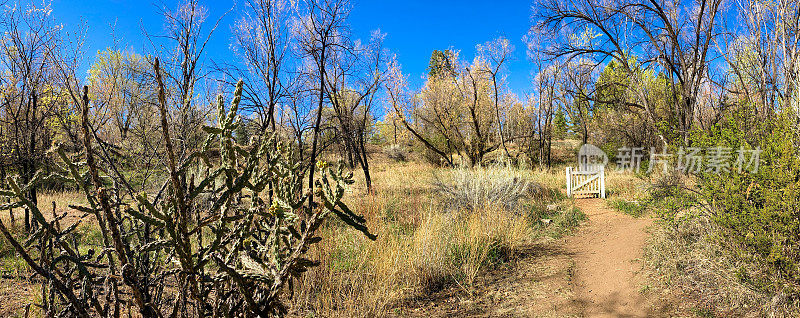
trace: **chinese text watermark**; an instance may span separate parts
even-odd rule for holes
[[[673,154],[664,149],[657,151],[653,146],[648,151],[643,147],[632,147],[624,146],[617,149],[616,166],[617,171],[633,172],[637,173],[642,171],[642,163],[649,161],[647,166],[646,173],[657,171],[664,173],[669,173],[670,169],[688,174],[711,173],[715,174],[726,173],[733,171],[740,173],[744,172],[757,173],[759,168],[761,151],[760,147],[753,149],[723,147],[719,146],[706,148],[696,147],[680,147]],[[582,170],[594,169],[598,166],[605,166],[608,162],[608,158],[603,151],[595,146],[587,144],[581,147],[578,157],[579,164]]]

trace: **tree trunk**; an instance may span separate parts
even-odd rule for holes
[[[492,79],[494,90],[494,100],[497,119],[498,123],[499,135],[502,146],[508,159],[507,160],[512,159],[506,145],[502,122],[501,117],[499,106],[499,94],[497,82],[496,77],[496,73],[492,73]]]
[[[347,130],[346,129],[344,134],[343,132],[343,143],[347,157],[347,159],[348,165],[350,169],[354,169],[355,167],[356,160],[355,156],[356,150],[354,146],[350,140],[350,138],[351,137],[347,136]],[[359,162],[361,158],[358,158]]]
[[[583,125],[583,133],[582,144],[587,144],[588,142],[588,127],[585,125]]]
[[[5,166],[0,166],[0,180],[5,180],[7,175]],[[14,213],[12,208],[9,208],[8,212],[9,212],[10,221],[12,225],[15,225],[15,218]],[[7,198],[7,203],[11,204],[11,198]]]
[[[22,184],[26,185],[32,180],[34,167],[33,160],[29,158],[23,159],[23,163],[21,171],[22,180]],[[24,210],[24,222],[26,232],[33,232],[36,228],[35,224],[32,220],[30,214],[30,209],[26,207]],[[36,186],[32,186],[29,191],[24,194],[27,199],[31,201],[34,205],[38,205]]]
[[[397,126],[395,120],[392,121],[393,126],[393,130],[394,144],[397,144]]]
[[[373,190],[371,178],[367,161],[365,159],[362,165],[362,169],[365,177],[365,181],[368,193],[373,193]]]
[[[324,103],[325,75],[325,68],[324,64],[325,58],[325,43],[321,44],[320,57],[318,63],[320,73],[319,86],[318,106],[312,141],[312,146],[309,164],[309,170],[308,187],[311,192],[309,196],[309,206],[312,210],[314,206],[313,192],[314,190],[314,174],[316,166],[316,161],[318,141],[320,129],[322,113]]]
[[[35,159],[37,140],[36,130],[39,128],[34,126],[29,128],[30,138],[29,148],[27,153],[28,157],[23,159],[25,162],[25,167],[23,173],[25,176],[24,184],[26,185],[31,182],[37,169],[36,158]],[[28,122],[36,125],[36,113],[38,106],[38,100],[35,90],[31,92],[31,100],[30,102],[32,119]],[[25,195],[34,205],[38,205],[37,192],[38,185],[32,184],[29,190]],[[29,209],[26,208],[25,216],[26,222],[26,231],[32,231],[36,230],[36,226],[35,222],[31,222]]]
[[[367,152],[365,146],[365,142],[363,137],[364,133],[362,130],[359,134],[359,153],[357,153],[363,173],[364,173],[365,181],[368,193],[372,193],[373,192],[371,176],[370,176],[368,159]]]

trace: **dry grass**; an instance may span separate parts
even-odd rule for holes
[[[321,261],[321,265],[307,273],[299,287],[292,308],[305,316],[383,316],[390,304],[396,302],[413,287],[409,270],[414,230],[422,221],[423,213],[432,203],[429,178],[433,167],[416,163],[402,163],[392,164],[382,162],[373,166],[372,174],[375,181],[375,193],[367,194],[362,182],[357,182],[348,198],[348,204],[366,218],[370,231],[378,235],[377,241],[368,241],[361,235],[335,223],[325,228],[322,234],[325,239],[314,248],[310,257]],[[355,179],[363,180],[358,170]]]
[[[9,300],[5,303],[0,304],[0,316],[7,317],[24,317],[25,308],[29,306],[29,317],[41,317],[42,313],[34,304],[41,303],[41,288],[39,284],[28,279],[33,274],[31,270],[22,258],[18,255],[4,238],[0,238],[0,290],[0,299]],[[85,214],[67,207],[71,205],[87,205],[85,196],[78,192],[51,192],[45,191],[38,194],[39,208],[47,219],[52,219],[54,203],[56,214],[60,216],[66,212],[66,216],[62,220],[62,225],[71,224],[78,221]],[[17,237],[26,237],[24,226],[24,209],[17,208],[12,211],[6,210],[0,211],[0,218],[9,229]],[[99,240],[99,235],[91,217],[83,219],[85,223],[77,230],[81,233],[81,243],[90,244],[96,244]],[[11,213],[15,222],[11,222]],[[35,256],[36,251],[31,251]]]
[[[60,216],[66,212],[65,216],[62,220],[62,225],[70,225],[75,223],[82,217],[84,213],[76,211],[68,207],[68,205],[86,205],[86,198],[80,192],[43,192],[38,194],[39,208],[43,213],[45,217],[50,221],[53,217],[53,208],[55,203],[55,213]],[[0,275],[7,278],[16,278],[29,276],[32,272],[25,262],[13,249],[4,238],[0,238]],[[25,212],[23,208],[17,208],[12,210],[6,210],[0,211],[0,218],[9,229],[18,237],[26,237],[24,225],[24,216]],[[92,225],[86,225],[89,223],[85,223],[79,230],[85,233],[92,232]],[[20,295],[21,299],[28,296]],[[94,218],[88,218],[90,221]]]
[[[357,184],[349,199],[349,205],[367,218],[369,228],[378,235],[377,241],[369,241],[353,231],[334,223],[324,229],[325,240],[316,247],[311,257],[321,261],[321,265],[307,273],[296,290],[292,308],[298,316],[385,316],[402,307],[407,301],[447,287],[470,291],[477,277],[490,268],[513,259],[518,248],[529,243],[545,232],[539,221],[541,207],[534,207],[531,202],[520,204],[513,210],[504,208],[501,204],[483,204],[478,209],[458,209],[442,214],[446,202],[434,191],[435,175],[461,173],[420,163],[380,161],[372,166],[376,192],[366,195],[363,186]],[[564,179],[546,171],[511,170],[502,172],[530,183],[555,184],[560,186]],[[558,190],[551,189],[549,194],[538,193],[526,195],[527,201],[549,200]],[[575,217],[569,212],[564,222],[549,227],[576,225]],[[496,172],[481,170],[473,171],[475,178],[485,178]],[[547,203],[534,202],[540,206]]]
[[[390,221],[373,219],[371,227],[380,237],[374,242],[365,241],[357,234],[339,227],[327,229],[326,238],[312,256],[322,261],[321,266],[313,270],[306,276],[295,303],[299,312],[312,312],[322,316],[385,316],[388,310],[408,298],[439,290],[450,285],[457,285],[466,289],[470,287],[479,273],[488,266],[508,261],[517,247],[531,238],[531,228],[523,217],[513,215],[502,210],[484,210],[478,213],[465,213],[464,217],[428,210],[422,214],[418,225],[408,229]],[[381,204],[371,200],[374,208]]]
[[[55,203],[57,214],[62,214],[64,212],[68,212],[67,221],[78,218],[82,213],[78,213],[68,207],[70,205],[87,205],[85,197],[82,193],[70,191],[68,192],[42,192],[38,194],[39,208],[47,218],[52,217],[53,203]],[[17,208],[12,211],[6,210],[0,211],[0,219],[7,224],[10,224],[12,214],[16,225],[22,225],[24,221],[24,210],[21,208]]]
[[[762,269],[756,267],[753,263],[732,254],[713,239],[718,233],[712,222],[701,216],[685,217],[677,226],[659,226],[654,229],[645,253],[645,262],[652,282],[657,286],[669,292],[680,292],[694,299],[689,310],[699,315],[715,316],[760,317],[791,317],[799,311],[796,305],[790,305],[780,295],[772,297],[758,290],[750,281],[751,277],[763,277]]]
[[[519,246],[529,241],[532,236],[531,227],[526,218],[501,208],[491,208],[455,214],[444,214],[433,211],[426,213],[422,223],[415,232],[411,254],[412,267],[416,284],[424,292],[436,291],[449,283],[456,283],[463,287],[472,285],[477,275],[486,267],[508,261]]]
[[[651,184],[645,179],[643,179],[630,172],[622,172],[615,169],[606,169],[606,173],[605,177],[606,181],[607,197],[614,197],[630,201],[635,200],[640,200],[644,199],[648,196],[647,192]]]
[[[55,203],[57,215],[67,212],[67,216],[63,219],[64,224],[72,224],[83,215],[67,207],[71,204],[85,204],[86,200],[79,192],[45,192],[39,194],[38,199],[40,209],[48,219],[52,218],[53,213],[53,204]],[[0,238],[0,275],[7,277],[21,277],[31,272],[27,265],[17,254],[4,238]],[[24,209],[20,208],[10,210],[6,210],[0,211],[0,219],[15,235],[24,236]]]
[[[383,152],[388,158],[397,161],[407,161],[409,158],[409,153],[407,148],[402,145],[397,144],[394,144],[383,147]]]

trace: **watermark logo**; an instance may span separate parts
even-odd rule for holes
[[[608,163],[609,159],[605,152],[601,149],[591,144],[583,144],[579,150],[578,157],[578,165],[581,171],[597,171],[604,168]]]
[[[760,165],[760,155],[762,151],[759,147],[752,149],[741,148],[737,149],[719,146],[706,148],[694,147],[679,147],[676,153],[669,153],[666,148],[658,152],[653,146],[647,152],[644,147],[632,147],[624,146],[617,149],[616,164],[616,170],[621,171],[639,173],[642,169],[642,162],[649,161],[646,173],[657,171],[667,173],[671,170],[688,174],[711,173],[715,174],[728,173],[734,171],[741,173],[747,171],[751,173],[757,173]],[[590,144],[584,144],[580,149],[578,155],[579,168],[584,171],[595,171],[607,165],[609,160],[607,155],[599,148]]]

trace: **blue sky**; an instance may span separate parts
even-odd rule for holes
[[[507,1],[424,1],[416,0],[404,1],[352,0],[353,9],[350,18],[352,28],[358,38],[367,39],[372,30],[378,29],[387,34],[385,44],[398,58],[413,85],[421,85],[432,50],[453,48],[461,51],[462,58],[469,61],[474,57],[476,44],[483,43],[502,35],[509,39],[516,48],[506,70],[510,88],[521,96],[529,89],[531,65],[526,59],[526,48],[522,40],[530,25],[531,0]],[[144,39],[142,29],[152,34],[162,34],[164,25],[157,8],[164,4],[174,9],[176,1],[136,1],[128,0],[82,1],[52,0],[53,16],[69,30],[84,23],[88,26],[86,49],[89,56],[83,68],[87,68],[96,52],[114,45],[112,33],[118,38],[120,48],[128,48],[139,53],[150,51]],[[235,10],[224,18],[209,45],[206,57],[216,61],[230,60],[230,25],[236,18]],[[200,1],[209,9],[209,19],[216,19],[235,5],[234,1]]]

